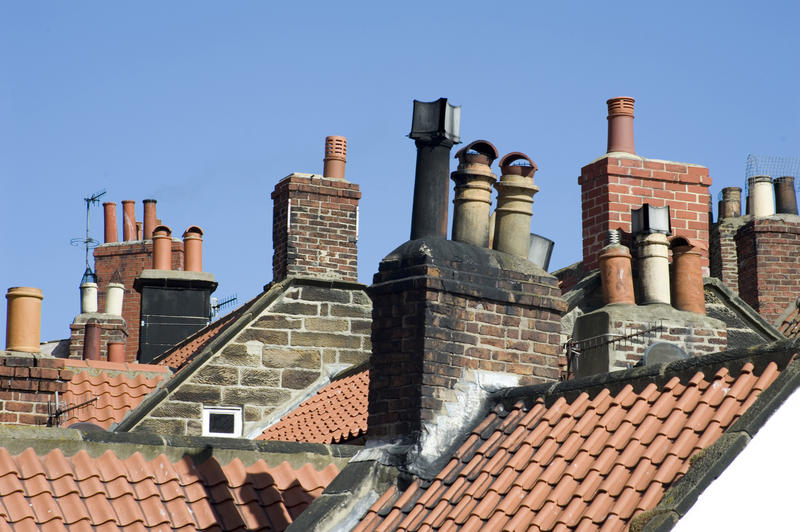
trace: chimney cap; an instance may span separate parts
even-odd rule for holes
[[[193,235],[197,235],[202,237],[204,233],[202,229],[198,226],[193,225],[186,229],[186,230],[183,234],[184,239],[185,237]]]
[[[88,283],[97,283],[97,276],[92,270],[88,265],[81,279],[81,285]]]
[[[455,144],[460,143],[460,123],[461,107],[448,103],[447,98],[441,98],[433,102],[413,101],[413,108],[412,129],[409,137],[415,140],[433,141],[438,140],[448,140]]]
[[[632,231],[633,235],[658,233],[666,235],[671,235],[671,227],[669,206],[658,207],[645,203],[640,208],[631,210],[631,219]]]
[[[148,198],[143,200],[143,203],[157,203],[157,201],[156,199]]]
[[[486,140],[476,140],[460,149],[454,157],[464,164],[483,164],[490,166],[494,160],[498,158],[498,153],[496,147],[490,142]]]
[[[625,96],[621,96],[607,100],[608,112],[608,117],[624,115],[634,117],[634,98]]]
[[[524,177],[532,177],[539,167],[526,155],[520,152],[510,152],[502,158],[499,164],[503,175],[520,175]]]
[[[158,234],[166,236],[171,236],[172,233],[170,228],[168,226],[164,225],[158,225],[158,226],[154,228],[153,233],[154,237],[157,233]]]

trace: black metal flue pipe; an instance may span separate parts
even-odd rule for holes
[[[449,105],[444,97],[434,102],[424,102],[414,101],[414,113],[410,138],[415,140],[417,151],[416,168],[410,240],[430,237],[447,237],[449,195],[450,153],[452,146],[459,143],[460,107]]]

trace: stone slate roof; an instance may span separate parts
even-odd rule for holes
[[[170,372],[168,368],[161,366],[131,363],[118,363],[101,361],[64,359],[65,367],[72,370],[74,374],[67,384],[67,390],[59,400],[61,409],[67,411],[59,418],[59,424],[66,427],[75,423],[84,422],[91,423],[108,430],[113,423],[117,423],[122,420],[127,412],[134,408],[165,379],[169,378]]]
[[[284,530],[330,483],[352,451],[299,444],[257,444],[206,438],[186,438],[169,441],[153,436],[122,439],[106,433],[84,433],[68,429],[16,429],[4,427],[0,438],[0,530],[28,531],[43,530],[215,530],[219,531]]]
[[[369,370],[362,365],[322,388],[313,396],[302,403],[276,423],[266,429],[255,439],[317,443],[343,443],[366,435],[369,379]]]
[[[559,530],[655,530],[668,529],[692,505],[703,488],[727,465],[744,445],[738,435],[746,427],[749,439],[780,403],[772,389],[783,390],[783,398],[800,384],[800,361],[788,365],[798,351],[798,344],[783,342],[761,349],[713,354],[658,366],[643,367],[554,384],[507,389],[496,393],[490,414],[469,432],[443,467],[426,479],[413,479],[405,490],[392,486],[381,494],[354,530]],[[738,445],[731,445],[727,431],[736,435]]]

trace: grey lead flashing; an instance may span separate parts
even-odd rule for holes
[[[800,360],[796,360],[787,366],[770,386],[762,392],[753,404],[714,444],[701,451],[690,461],[691,465],[685,476],[668,489],[657,507],[631,522],[631,532],[659,532],[671,530],[680,518],[688,512],[701,494],[736,458],[767,421],[800,386]]]

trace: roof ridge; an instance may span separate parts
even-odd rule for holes
[[[690,379],[697,371],[716,373],[721,367],[733,368],[738,372],[746,363],[751,362],[754,367],[753,372],[759,374],[769,362],[776,361],[780,369],[785,368],[800,348],[800,339],[787,339],[741,349],[724,351],[658,365],[646,366],[588,376],[566,381],[508,388],[497,391],[490,395],[490,400],[506,403],[517,399],[532,399],[542,397],[547,404],[560,397],[572,399],[583,392],[592,396],[603,389],[609,389],[613,395],[628,383],[638,390],[650,383],[655,383],[660,387],[672,378],[678,376],[682,381]]]

